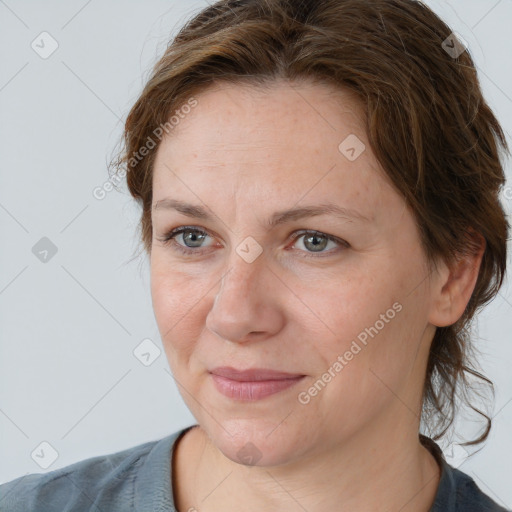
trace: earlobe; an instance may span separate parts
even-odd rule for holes
[[[482,259],[485,249],[485,239],[480,235],[474,232],[473,237],[474,243],[467,254],[460,255],[448,266],[444,261],[437,272],[436,286],[432,288],[433,300],[429,322],[438,327],[453,325],[462,315],[470,299],[476,284]]]

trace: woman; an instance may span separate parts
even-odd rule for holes
[[[142,205],[141,238],[151,262],[151,292],[156,319],[172,373],[197,424],[162,439],[112,454],[90,459],[45,474],[25,476],[1,486],[3,510],[130,510],[229,511],[233,510],[440,511],[506,511],[480,489],[472,478],[448,464],[435,440],[449,432],[456,408],[469,390],[466,375],[481,377],[468,356],[471,347],[468,329],[475,312],[497,294],[505,274],[508,225],[498,196],[505,179],[498,149],[508,150],[501,127],[482,96],[471,56],[451,31],[428,7],[411,0],[236,0],[221,0],[192,18],[168,47],[126,120],[124,152],[114,166],[126,178],[131,194]],[[487,424],[482,434],[468,444],[482,444],[490,431],[491,419],[482,412]],[[421,420],[430,436],[419,434]]]

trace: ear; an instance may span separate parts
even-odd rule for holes
[[[432,293],[432,301],[429,322],[438,327],[453,325],[462,316],[474,290],[486,244],[483,236],[475,232],[471,232],[472,242],[467,254],[457,256],[454,262],[449,267],[444,261],[439,263],[435,278],[431,289]]]

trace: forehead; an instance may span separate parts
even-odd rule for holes
[[[217,197],[251,196],[264,202],[274,200],[282,202],[286,196],[293,204],[307,195],[309,199],[323,199],[340,203],[343,207],[364,209],[360,198],[373,196],[373,203],[381,201],[385,198],[380,192],[385,184],[385,178],[368,145],[361,106],[352,92],[335,89],[328,85],[307,83],[296,84],[282,81],[265,88],[236,84],[218,84],[196,96],[197,104],[161,142],[155,163],[153,184],[155,201],[166,196],[170,189],[194,199],[188,186],[192,185],[199,196],[211,197],[214,192]],[[349,159],[344,152],[347,139],[361,154],[355,159]],[[374,215],[367,207],[368,216]],[[274,196],[268,197],[270,190]]]
[[[184,147],[182,143],[193,139],[197,148],[203,152],[208,150],[215,144],[217,149],[221,146],[230,144],[233,150],[237,144],[247,149],[257,150],[257,143],[264,143],[273,147],[299,147],[304,150],[321,151],[328,150],[330,145],[337,149],[337,142],[350,133],[358,134],[361,138],[365,136],[362,105],[357,101],[355,94],[348,90],[338,90],[329,85],[307,82],[294,83],[281,80],[262,86],[245,84],[217,83],[196,96],[197,106],[186,115],[181,116],[179,123],[163,141],[172,145],[172,138],[181,138],[180,146]],[[309,142],[306,148],[300,144],[306,137]]]

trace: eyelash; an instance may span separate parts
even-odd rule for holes
[[[190,255],[199,253],[201,248],[196,249],[188,248],[176,242],[175,237],[184,232],[191,231],[202,235],[211,236],[205,230],[192,226],[183,226],[174,229],[165,234],[163,238],[159,240],[165,245],[173,245],[175,249],[184,254]],[[325,238],[338,244],[346,248],[351,246],[345,241],[336,237],[314,230],[300,230],[293,239],[293,244],[300,238],[305,235],[315,235],[321,238]],[[316,253],[310,252],[303,255],[303,257],[310,258],[322,257],[322,255],[329,254],[333,251],[329,251],[327,252],[322,252]],[[306,251],[299,251],[303,253]]]

